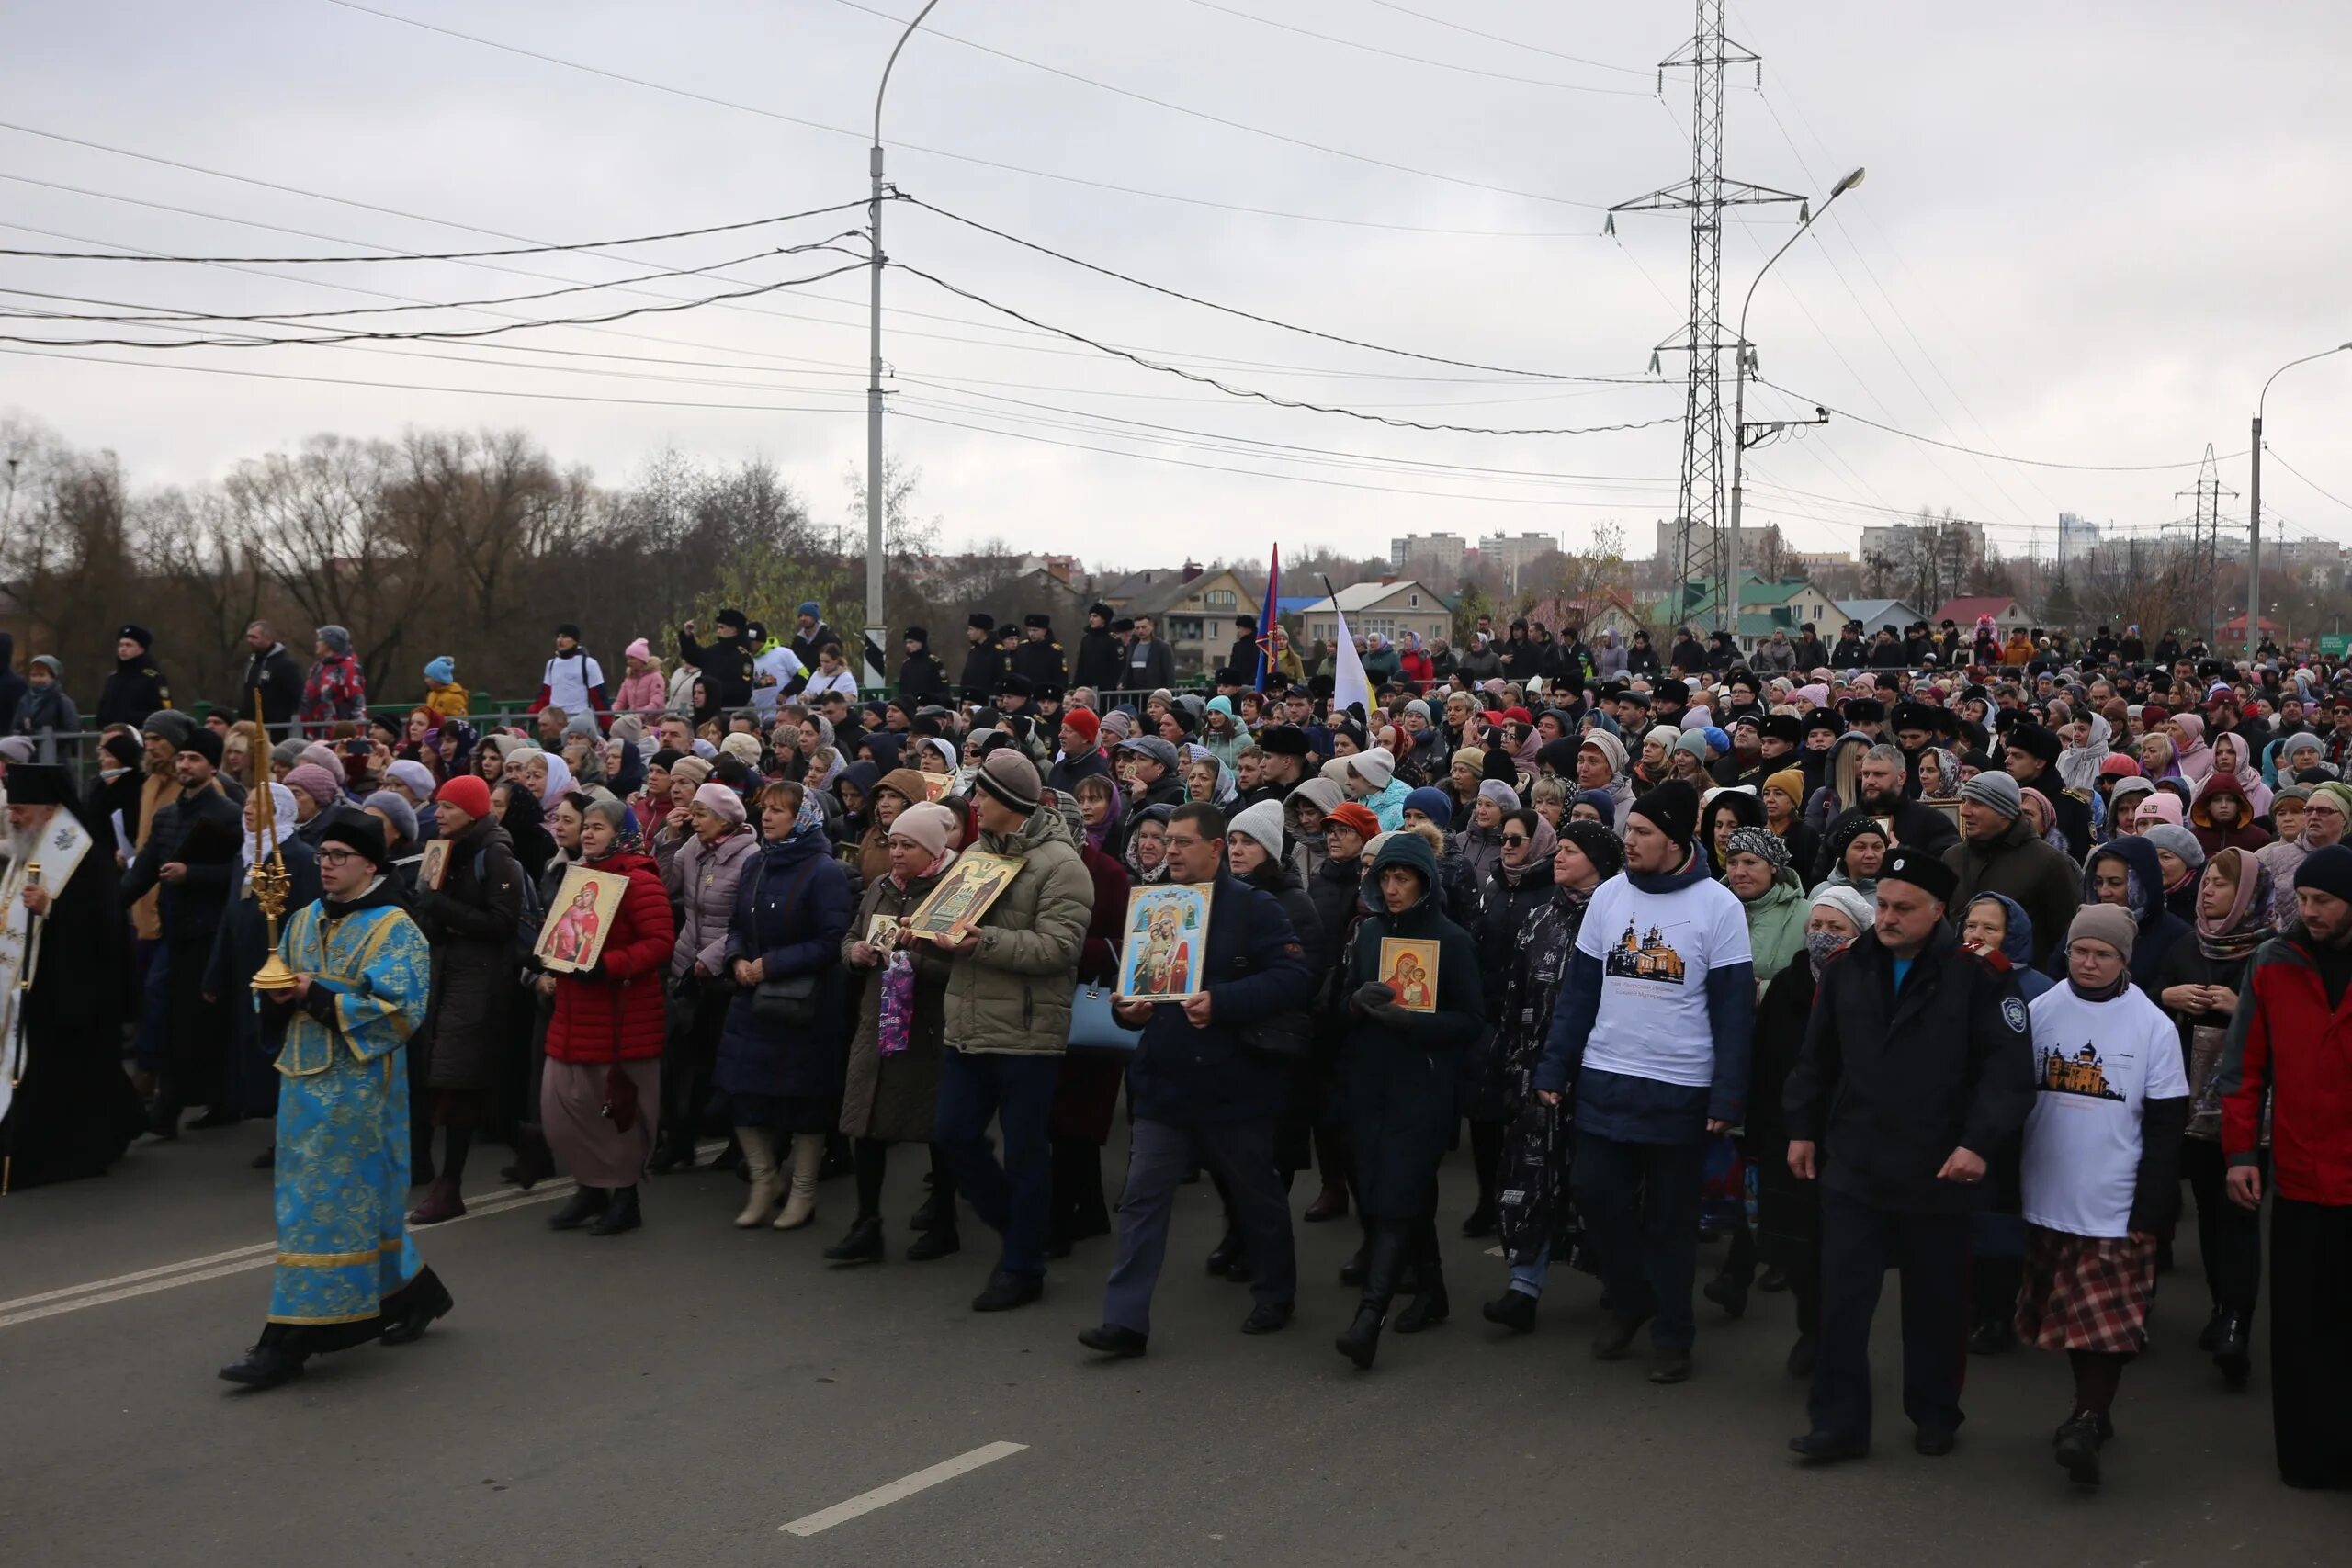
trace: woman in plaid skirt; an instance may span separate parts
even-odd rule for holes
[[[2138,931],[2130,912],[2117,906],[2089,905],[2079,910],[2067,933],[2067,980],[2030,1003],[2038,1092],[2024,1130],[2022,1168],[2026,1273],[2016,1313],[2018,1337],[2030,1345],[2068,1352],[2075,1386],[2073,1412],[2053,1437],[2056,1460],[2079,1484],[2099,1483],[2101,1447],[2113,1434],[2110,1412],[2123,1369],[2146,1342],[2145,1322],[2154,1286],[2156,1238],[2167,1227],[2177,1200],[2178,1150],[2190,1103],[2176,1032],[2161,1009],[2131,984],[2129,964]]]

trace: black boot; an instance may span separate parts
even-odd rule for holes
[[[1363,1292],[1357,1314],[1348,1329],[1336,1338],[1335,1348],[1361,1370],[1369,1369],[1375,1359],[1379,1338],[1402,1265],[1407,1242],[1403,1229],[1389,1223],[1379,1223],[1369,1235],[1363,1254]]]
[[[604,1214],[608,1205],[608,1193],[603,1189],[582,1185],[577,1188],[572,1196],[548,1222],[550,1229],[563,1231],[582,1228]]]
[[[514,1144],[516,1158],[501,1168],[502,1179],[526,1190],[555,1175],[556,1166],[551,1148],[538,1124],[523,1123],[517,1129]]]
[[[879,1217],[858,1217],[840,1242],[824,1249],[823,1257],[831,1263],[846,1264],[882,1260],[885,1255],[883,1230]]]
[[[952,1255],[960,1250],[960,1238],[957,1227],[952,1224],[934,1225],[923,1231],[909,1247],[905,1256],[909,1261],[921,1262],[933,1260]]]
[[[1532,1331],[1536,1320],[1537,1298],[1521,1291],[1507,1288],[1498,1297],[1485,1303],[1482,1312],[1487,1321],[1522,1334]]]
[[[1214,1277],[1228,1276],[1232,1264],[1243,1255],[1243,1242],[1238,1231],[1228,1219],[1222,1239],[1206,1258],[1206,1272]]]
[[[453,1299],[436,1275],[428,1267],[385,1304],[384,1327],[379,1341],[387,1348],[410,1344],[422,1337],[433,1322],[448,1313],[454,1305]]]
[[[2106,1438],[2112,1435],[2112,1425],[2105,1416],[2079,1410],[2058,1428],[2053,1439],[2054,1458],[2077,1484],[2097,1487],[2101,1482],[2100,1450]]]
[[[276,1344],[261,1343],[250,1348],[242,1359],[220,1369],[217,1374],[220,1378],[256,1391],[278,1386],[301,1375],[306,1357],[300,1354],[288,1352]]]
[[[2233,1391],[2242,1391],[2246,1385],[2251,1371],[2250,1349],[2251,1326],[2249,1314],[2233,1312],[2224,1314],[2211,1357]]]
[[[1727,1316],[1735,1320],[1743,1317],[1748,1303],[1749,1285],[1738,1276],[1727,1269],[1713,1277],[1702,1289],[1702,1295],[1724,1309]]]
[[[638,1187],[634,1183],[613,1190],[610,1201],[602,1215],[589,1230],[594,1236],[607,1236],[639,1228],[642,1221]]]
[[[1415,1232],[1414,1242],[1419,1266],[1418,1286],[1410,1304],[1398,1314],[1396,1328],[1399,1334],[1415,1334],[1446,1322],[1450,1310],[1450,1301],[1445,1285],[1433,1220],[1423,1220]]]
[[[2211,1354],[2218,1349],[2228,1314],[2227,1309],[2217,1305],[2212,1310],[2208,1321],[2201,1330],[2197,1341],[2197,1348],[2200,1352]]]

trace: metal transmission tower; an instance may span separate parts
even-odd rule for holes
[[[1736,634],[1733,585],[1724,579],[1730,558],[1724,477],[1725,428],[1718,356],[1726,348],[1745,353],[1745,345],[1725,341],[1720,320],[1720,277],[1723,213],[1727,206],[1787,202],[1804,204],[1804,197],[1724,177],[1722,170],[1724,71],[1730,65],[1755,65],[1760,85],[1760,57],[1724,37],[1725,0],[1697,0],[1694,36],[1658,65],[1660,91],[1666,70],[1690,68],[1693,79],[1692,166],[1689,179],[1611,208],[1604,231],[1613,234],[1618,212],[1687,210],[1690,213],[1690,309],[1686,325],[1653,351],[1652,365],[1665,353],[1687,353],[1686,417],[1677,516],[1679,588],[1694,581],[1714,581],[1717,621]]]
[[[2209,442],[2193,491],[2176,491],[2176,498],[2193,497],[2188,568],[2188,602],[2198,611],[2209,649],[2218,642],[2218,623],[2221,509],[2222,496],[2236,497],[2240,492],[2222,488],[2214,447]]]

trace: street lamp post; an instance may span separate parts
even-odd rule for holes
[[[1858,166],[1836,184],[1819,209],[1808,212],[1800,225],[1758,272],[1743,302],[1735,345],[1735,450],[1728,532],[1724,554],[1725,581],[1718,604],[1727,607],[1728,624],[1735,651],[1738,644],[1741,576],[1740,532],[1743,498],[1743,457],[1747,443],[1744,420],[1744,386],[1751,358],[1746,333],[1746,321],[1757,288],[1773,265],[1797,242],[1839,197],[1862,183],[1866,170]]]
[[[882,106],[890,75],[900,51],[939,0],[927,0],[891,50],[877,88],[871,150],[869,379],[867,393],[866,511],[867,514],[866,594],[861,685],[873,689],[886,684],[883,650],[887,648],[887,629],[884,624],[885,508],[881,317],[885,254],[882,237],[885,192],[885,155],[881,134]]]
[[[2250,529],[2248,568],[2246,654],[2248,663],[2255,661],[2259,645],[2261,460],[2263,446],[2263,412],[2270,385],[2289,368],[2352,349],[2352,343],[2347,343],[2292,360],[2271,374],[2257,399],[2257,410],[2252,421],[2250,458],[2249,509]]]

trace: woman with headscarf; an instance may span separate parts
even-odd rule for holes
[[[1510,786],[1498,781],[1484,780],[1479,784],[1466,818],[1468,825],[1458,837],[1457,849],[1481,887],[1490,884],[1496,866],[1505,858],[1503,840],[1507,817],[1521,808],[1519,798]]]
[[[1306,780],[1291,791],[1283,802],[1284,826],[1294,848],[1294,861],[1303,881],[1310,886],[1326,856],[1326,823],[1329,814],[1343,802],[1343,794],[1337,783],[1316,776]]]
[[[2172,716],[2168,722],[2169,732],[2176,750],[2175,762],[2180,775],[2193,785],[2200,784],[2213,771],[2215,764],[2214,753],[2205,740],[2205,721],[2201,716],[2192,713],[2181,713]]]
[[[1697,838],[1707,860],[1710,874],[1719,881],[1723,879],[1731,834],[1740,828],[1762,828],[1764,820],[1761,803],[1754,794],[1740,788],[1724,787],[1707,795],[1699,813]]]
[[[755,1225],[785,1190],[777,1156],[781,1138],[790,1141],[789,1198],[773,1224],[779,1230],[797,1229],[813,1222],[826,1132],[839,1121],[835,1101],[841,1087],[842,944],[854,910],[846,872],[831,855],[821,805],[805,785],[779,780],[759,791],[762,844],[741,876],[725,953],[727,970],[737,987],[719,1041],[715,1085],[725,1095],[752,1179],[752,1193],[738,1225]],[[763,998],[760,987],[772,982],[789,983]]]
[[[1767,1270],[1766,1286],[1783,1279],[1794,1300],[1798,1337],[1784,1363],[1791,1378],[1810,1378],[1814,1370],[1821,1299],[1819,1184],[1793,1177],[1787,1166],[1788,1134],[1781,1092],[1801,1052],[1818,979],[1824,968],[1873,925],[1871,901],[1849,887],[1826,886],[1815,890],[1804,911],[1803,961],[1785,964],[1766,987],[1757,1009],[1745,1138],[1747,1153],[1757,1172],[1757,1218],[1753,1244],[1754,1261]],[[1727,1261],[1724,1294],[1746,1302],[1747,1270],[1732,1270]]]
[[[1507,814],[1498,813],[1496,854],[1481,882],[1481,895],[1472,931],[1479,952],[1481,991],[1490,1018],[1499,1021],[1516,934],[1551,898],[1555,831],[1533,811],[1514,807]],[[1463,1235],[1476,1239],[1495,1234],[1498,1173],[1511,1109],[1508,1066],[1499,1051],[1498,1035],[1490,1032],[1463,1048],[1457,1082],[1459,1110],[1469,1124],[1477,1187],[1476,1205],[1463,1227]]]
[[[558,852],[558,846],[546,823],[546,816],[536,795],[518,779],[503,780],[492,792],[493,811],[508,837],[514,857],[526,875],[537,885]]]
[[[1229,767],[1206,748],[1196,744],[1188,744],[1184,749],[1187,754],[1185,772],[1188,799],[1213,805],[1222,811],[1234,810],[1238,796],[1237,782]]]
[[[2210,788],[2214,782],[2224,779],[2233,779],[2245,798],[2247,809],[2245,815],[2247,820],[2266,815],[2269,810],[2272,792],[2251,760],[2250,750],[2245,739],[2234,732],[2225,732],[2211,743],[2216,764],[2204,787]]]
[[[853,870],[862,870],[860,852],[873,824],[872,808],[874,792],[879,781],[879,773],[872,762],[850,762],[836,777],[831,788],[835,808],[828,813],[828,831],[838,850],[849,852]]]
[[[2024,1234],[2019,1189],[2019,1137],[2013,1134],[1990,1151],[1982,1151],[1988,1169],[1982,1184],[1989,1196],[1984,1207],[1971,1214],[1969,1226],[1970,1311],[1970,1353],[1984,1355],[2004,1354],[2015,1346],[2014,1311],[2022,1279]],[[2029,1004],[2054,984],[2052,977],[2031,967],[2035,933],[2031,918],[2018,901],[1999,893],[1979,893],[1960,912],[1960,944],[1991,967],[2012,975],[2021,998]]]
[[[2199,1252],[2212,1311],[2199,1341],[2233,1388],[2242,1388],[2249,1376],[2251,1328],[2261,1271],[2261,1213],[2231,1201],[2224,1190],[2228,1166],[2220,1144],[2220,1087],[2225,1043],[2254,951],[2274,933],[2269,916],[2274,893],[2271,874],[2250,852],[2225,846],[2210,857],[2199,885],[2195,941],[2176,942],[2159,964],[2154,988],[2157,1000],[2176,1023],[2192,1100],[2180,1157],[2195,1200]],[[2266,1182],[2269,1152],[2266,1142],[2256,1154]]]
[[[885,837],[888,869],[867,883],[855,918],[842,940],[842,961],[868,974],[847,1064],[840,1127],[854,1142],[857,1212],[849,1232],[824,1255],[840,1265],[877,1260],[885,1255],[880,1201],[890,1145],[913,1142],[929,1145],[933,1185],[907,1256],[917,1262],[945,1256],[958,1249],[953,1180],[948,1165],[933,1138],[937,1089],[944,1051],[944,994],[952,964],[948,955],[929,942],[871,942],[877,921],[893,923],[912,915],[952,863],[955,815],[942,806],[922,801],[897,811]]]
[[[1148,886],[1166,881],[1170,874],[1165,848],[1166,827],[1175,807],[1163,804],[1145,807],[1133,813],[1133,819],[1128,825],[1124,861],[1132,886]]]
[[[1582,1268],[1580,1232],[1568,1195],[1574,1130],[1568,1105],[1545,1106],[1534,1094],[1533,1076],[1547,1043],[1555,1002],[1593,890],[1623,869],[1623,846],[1613,831],[1600,823],[1566,824],[1552,848],[1545,897],[1534,910],[1503,938],[1504,957],[1490,998],[1496,1031],[1491,1051],[1501,1079],[1502,1149],[1498,1176],[1498,1223],[1510,1273],[1507,1289],[1482,1308],[1487,1320],[1518,1332],[1531,1330],[1551,1264],[1559,1260]]]
[[[2101,764],[2113,753],[2109,743],[2113,734],[2107,719],[2096,712],[2071,721],[2060,731],[2066,743],[2056,763],[2064,789],[2086,792],[2094,787]]]
[[[1375,818],[1359,802],[1341,801],[1329,807],[1323,816],[1324,857],[1306,884],[1331,963],[1325,984],[1315,999],[1315,1025],[1310,1065],[1316,1116],[1313,1140],[1321,1189],[1301,1217],[1308,1224],[1344,1217],[1349,1213],[1353,1172],[1339,1086],[1345,1000],[1337,994],[1340,956],[1351,949],[1357,923],[1365,914],[1362,902],[1364,847],[1380,832]],[[1342,1282],[1361,1283],[1361,1250],[1354,1264],[1355,1279]]]
[[[641,1224],[638,1186],[651,1151],[662,1102],[660,1075],[667,1012],[664,982],[675,938],[672,913],[657,868],[625,829],[627,809],[617,797],[588,797],[580,827],[581,864],[625,879],[595,963],[582,970],[540,976],[539,989],[550,1001],[539,1102],[540,1125],[555,1156],[578,1184],[571,1200],[549,1220],[550,1229],[568,1230],[588,1225],[594,1235],[613,1235]]]
[[[1815,868],[1816,886],[1849,886],[1866,899],[1874,898],[1880,867],[1890,846],[1885,829],[1867,817],[1848,817],[1838,823],[1826,838]]]
[[[1122,840],[1122,824],[1125,812],[1124,793],[1112,777],[1104,773],[1089,773],[1080,777],[1071,790],[1080,807],[1086,844],[1116,858]]]

